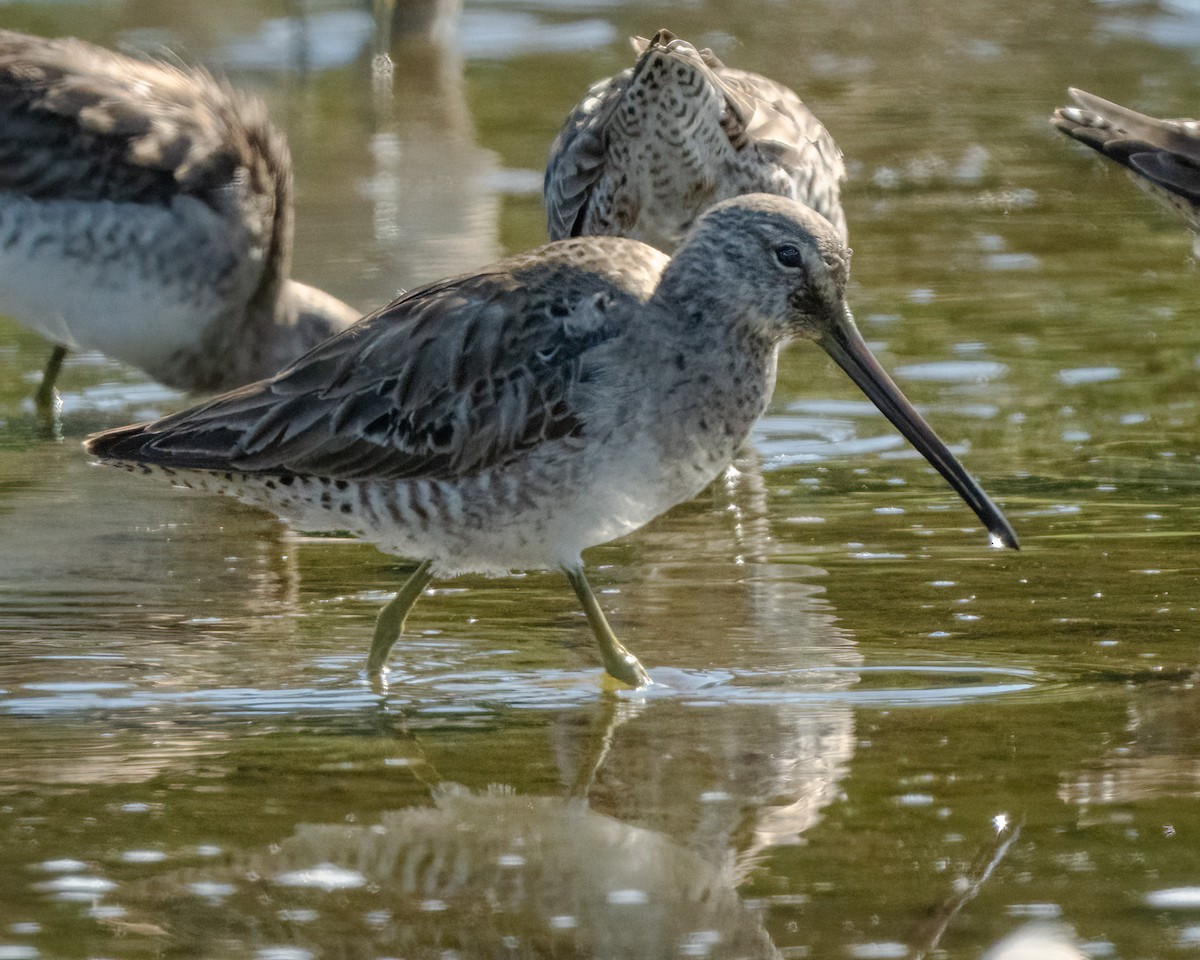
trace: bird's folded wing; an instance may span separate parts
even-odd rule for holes
[[[564,123],[552,147],[545,175],[543,192],[551,240],[581,235],[593,192],[605,172],[607,145],[607,128],[633,73],[631,69],[593,85]]]
[[[621,333],[633,302],[630,294],[596,275],[552,265],[533,278],[502,270],[446,281],[414,291],[318,347],[272,379],[255,383],[163,420],[99,434],[89,440],[89,450],[99,457],[179,468],[310,475],[346,480],[424,478],[451,479],[507,462],[550,440],[572,441],[585,430],[576,393],[595,388],[594,351]]]

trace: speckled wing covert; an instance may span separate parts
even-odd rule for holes
[[[1072,87],[1069,92],[1079,106],[1058,108],[1051,121],[1063,133],[1103,154],[1137,175],[1136,180],[1184,217],[1194,231],[1200,228],[1200,122],[1187,119],[1167,120],[1148,116]]]
[[[617,108],[633,74],[633,67],[618,74],[595,83],[565,121],[552,149],[544,177],[544,197],[551,240],[582,235],[589,202],[593,191],[604,173],[607,156],[607,127],[613,111]]]
[[[745,189],[731,183],[716,191],[717,200],[748,192],[784,192],[774,187],[784,182],[794,189],[794,197],[826,217],[846,238],[846,224],[840,201],[840,187],[846,176],[842,154],[823,125],[791,89],[758,74],[727,67],[708,49],[683,55],[703,61],[709,81],[716,84],[727,105],[720,124],[731,145],[755,169],[753,185]],[[619,178],[621,172],[610,169],[609,128],[634,76],[636,66],[594,84],[564,122],[551,151],[544,179],[543,194],[551,240],[585,234],[591,205],[597,202],[597,189],[606,176]],[[662,30],[652,41],[639,37],[631,40],[640,58],[652,45],[664,46],[675,37]]]
[[[602,271],[584,272],[566,256],[551,257],[537,250],[477,274],[439,282],[408,294],[315,349],[279,374],[162,420],[101,433],[88,441],[88,449],[98,457],[175,468],[318,476],[333,479],[450,479],[506,462],[549,440],[578,438],[585,428],[574,392],[587,387],[597,373],[597,348],[620,334],[639,301],[653,286],[633,290]],[[606,237],[608,245],[628,242]]]
[[[226,184],[240,167],[249,170],[255,188],[273,194],[266,177],[290,176],[290,160],[283,138],[272,130],[260,102],[240,95],[200,69],[184,70],[161,62],[135,60],[71,38],[49,40],[0,29],[0,189],[35,199],[106,200],[137,203],[165,203],[180,192],[201,196]]]
[[[826,128],[791,89],[766,77],[733,68],[721,67],[716,73],[727,95],[739,108],[734,114],[732,141],[744,138],[748,149],[754,149],[766,164],[772,164],[787,172],[796,184],[796,198],[829,220],[845,240],[847,233],[846,223],[840,200],[840,188],[846,177],[844,161],[840,150]],[[741,116],[741,133],[737,131],[736,121]]]

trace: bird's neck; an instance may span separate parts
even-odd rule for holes
[[[741,281],[745,271],[742,266],[727,259],[729,254],[717,246],[693,239],[678,250],[664,269],[651,300],[665,317],[673,336],[684,338],[714,339],[746,346],[754,345],[754,353],[772,350],[781,343],[780,333],[764,321],[755,308],[753,291]]]
[[[655,367],[664,399],[663,416],[677,424],[674,441],[689,449],[672,450],[672,455],[714,475],[734,456],[767,406],[774,388],[779,345],[743,298],[734,297],[725,285],[704,282],[689,265],[670,262],[651,301],[656,322]]]

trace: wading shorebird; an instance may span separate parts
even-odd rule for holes
[[[846,175],[842,156],[831,136],[791,89],[762,76],[724,66],[709,50],[700,50],[663,29],[650,40],[633,38],[638,57],[635,66],[593,85],[566,120],[551,149],[543,190],[551,240],[584,235],[618,235],[640,240],[671,253],[698,215],[715,202],[749,193],[764,192],[789,197],[808,206],[831,222],[844,241],[848,237],[839,188]]]
[[[1050,122],[1065,135],[1092,148],[1126,168],[1134,182],[1183,219],[1192,232],[1194,253],[1200,257],[1200,122],[1190,119],[1160,119],[1139,113],[1076,88],[1070,88],[1069,93],[1078,106],[1057,108]]]
[[[479,273],[437,282],[403,296],[274,376],[163,419],[96,434],[85,445],[96,458],[193,488],[225,493],[276,512],[303,529],[349,529],[388,552],[420,561],[415,572],[380,613],[366,667],[377,678],[412,606],[434,576],[562,568],[582,603],[610,675],[634,687],[650,683],[645,669],[616,639],[584,574],[581,550],[625,535],[705,488],[731,461],[772,396],[779,348],[790,338],[809,339],[823,347],[973,509],[998,544],[1016,548],[1017,538],[1003,515],[896,387],[865,345],[844,300],[850,253],[830,222],[794,200],[759,194],[722,202],[703,214],[673,258],[637,241],[599,236],[561,241],[497,263]]]
[[[73,38],[49,39],[0,30],[0,311],[56,343],[37,395],[40,407],[51,404],[55,379],[67,350],[95,350],[139,368],[171,387],[201,391],[225,389],[270,375],[360,317],[359,312],[324,292],[289,279],[293,228],[291,159],[284,137],[269,124],[263,105],[201,71],[131,58]]]

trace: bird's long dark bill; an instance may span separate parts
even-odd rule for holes
[[[1013,549],[1020,549],[1016,534],[1000,510],[965,469],[907,399],[872,354],[847,311],[844,321],[836,324],[818,342],[891,422],[942,475],[978,516],[992,536],[1001,544]]]

